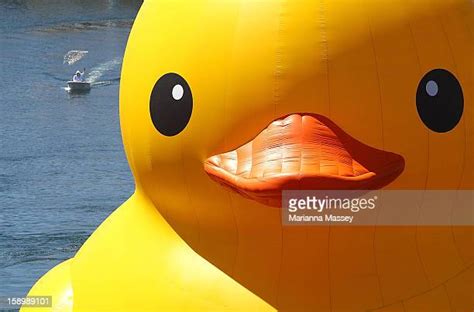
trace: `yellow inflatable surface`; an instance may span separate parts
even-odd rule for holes
[[[103,222],[73,257],[47,273],[33,287],[29,295],[53,295],[53,308],[30,311],[416,311],[472,311],[474,307],[474,231],[472,226],[384,226],[297,226],[283,226],[278,201],[284,188],[358,189],[474,190],[473,57],[473,5],[471,0],[228,0],[145,0],[134,24],[125,53],[120,90],[120,122],[126,154],[136,182],[136,193]]]

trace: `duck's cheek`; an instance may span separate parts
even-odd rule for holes
[[[242,196],[270,206],[281,207],[281,192],[286,189],[358,190],[379,189],[393,181],[404,170],[404,159],[399,155],[370,147],[358,141],[346,133],[330,120],[320,115],[303,113],[286,116],[273,122],[252,140],[232,151],[209,157],[204,163],[204,169],[211,179]]]

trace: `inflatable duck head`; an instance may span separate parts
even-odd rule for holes
[[[455,230],[454,238],[449,230],[441,228],[289,228],[281,225],[281,191],[287,189],[473,189],[472,55],[472,5],[466,0],[394,1],[366,1],[363,5],[354,1],[178,1],[173,3],[149,0],[145,2],[135,22],[126,52],[120,96],[121,127],[126,151],[137,185],[184,240],[202,256],[278,309],[304,307],[311,309],[373,309],[389,305],[408,305],[419,299],[434,306],[448,302],[458,288],[438,289],[474,262],[472,252],[466,251],[471,229]],[[435,249],[437,241],[444,247]]]
[[[74,294],[74,307],[85,310],[110,309],[169,310],[310,311],[401,311],[472,310],[473,255],[473,226],[464,226],[285,226],[282,222],[282,193],[286,190],[446,190],[473,190],[472,23],[472,2],[464,0],[363,1],[343,0],[257,1],[145,0],[134,24],[125,53],[120,90],[120,122],[126,154],[136,182],[136,193],[101,225],[67,266],[61,267]]]

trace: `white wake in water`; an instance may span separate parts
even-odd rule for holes
[[[117,66],[121,64],[122,59],[121,57],[117,57],[109,61],[103,63],[93,68],[92,69],[87,75],[86,81],[91,83],[94,84],[100,84],[100,82],[97,82],[106,72],[111,70],[115,68]]]
[[[84,57],[88,52],[89,51],[75,50],[70,50],[72,51],[68,51],[64,56],[64,58],[63,63],[66,64],[71,65],[75,63]]]

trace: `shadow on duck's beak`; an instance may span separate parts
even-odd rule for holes
[[[274,121],[251,141],[232,151],[210,157],[204,163],[204,169],[209,176],[222,185],[246,197],[270,206],[281,207],[281,195],[283,190],[368,190],[379,189],[393,181],[404,170],[404,160],[402,156],[370,147],[358,141],[346,133],[328,118],[315,114],[299,113],[286,116]]]

